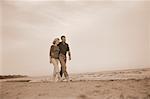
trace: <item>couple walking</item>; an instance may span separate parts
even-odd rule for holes
[[[69,81],[69,77],[66,67],[66,63],[67,59],[66,55],[68,52],[69,60],[71,60],[71,55],[70,51],[69,46],[66,42],[66,38],[65,36],[61,36],[61,42],[60,42],[59,38],[55,38],[53,42],[53,45],[51,45],[49,56],[50,56],[50,63],[52,63],[54,67],[53,75],[53,79],[55,82],[64,80],[62,79],[63,73],[64,75],[66,80]],[[59,70],[59,61],[61,65],[61,70]]]

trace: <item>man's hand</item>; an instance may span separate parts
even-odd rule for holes
[[[71,52],[70,51],[68,52],[69,60],[71,60]]]

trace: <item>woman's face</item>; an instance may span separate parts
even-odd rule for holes
[[[56,40],[56,44],[58,45],[59,44],[59,40],[60,39]]]

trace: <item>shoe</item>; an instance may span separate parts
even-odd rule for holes
[[[60,78],[59,81],[62,82],[64,81],[64,78]]]
[[[69,77],[66,77],[66,81],[69,82],[70,82],[70,81]]]

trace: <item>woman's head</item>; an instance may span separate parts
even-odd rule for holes
[[[59,44],[59,38],[55,38],[53,42],[53,44],[57,44],[55,45]]]

